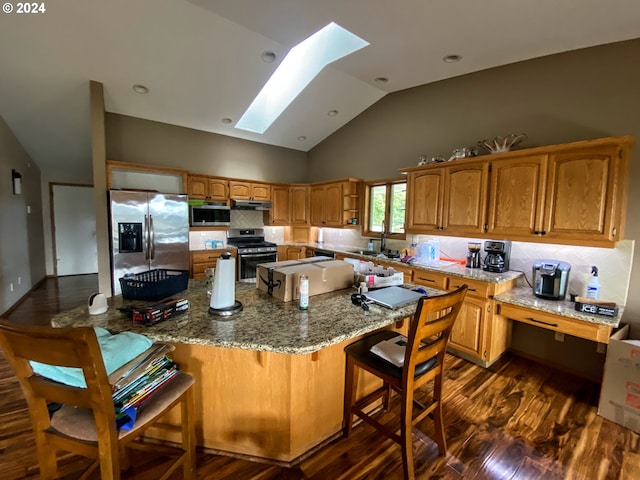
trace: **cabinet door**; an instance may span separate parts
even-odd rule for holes
[[[210,177],[207,180],[207,195],[210,199],[218,201],[228,201],[228,181],[224,179]]]
[[[270,217],[270,223],[273,225],[288,225],[290,222],[290,209],[291,205],[290,198],[290,190],[289,186],[282,186],[278,185],[273,187],[272,194],[272,207],[269,213]]]
[[[229,183],[229,194],[230,198],[237,199],[242,199],[251,200],[251,183],[247,182],[242,182],[234,180],[230,180]]]
[[[308,186],[292,186],[290,189],[290,222],[293,224],[300,224],[309,225],[310,196],[310,190]]]
[[[614,220],[617,197],[616,192],[618,180],[618,150],[613,146],[602,147],[550,155],[544,226],[545,237],[550,239],[557,238],[589,240],[617,240],[622,232],[618,232]]]
[[[484,336],[485,312],[488,302],[487,300],[466,297],[451,333],[449,345],[454,348],[458,349],[482,360],[484,348],[483,342]]]
[[[188,194],[190,198],[195,199],[205,199],[207,195],[207,191],[208,187],[207,182],[207,178],[203,176],[194,176],[188,175]]]
[[[325,225],[338,227],[344,225],[343,218],[343,190],[341,182],[334,184],[330,184],[325,187],[326,192],[325,205]]]
[[[444,168],[431,168],[424,171],[409,173],[408,184],[408,219],[407,232],[426,233],[434,233],[440,228],[442,219],[441,215],[442,209],[442,197],[444,185]]]
[[[312,186],[311,189],[311,224],[318,226],[325,226],[324,221],[325,215],[324,215],[326,199],[326,191],[324,186]]]
[[[488,176],[488,162],[474,162],[461,165],[454,165],[446,167],[443,203],[443,218],[441,227],[447,235],[476,235],[484,233],[486,220]]]
[[[287,247],[286,251],[287,259],[288,260],[295,260],[302,259],[306,258],[306,248],[304,247]]]
[[[271,185],[265,184],[251,184],[251,200],[271,200]]]
[[[533,156],[499,160],[492,162],[490,177],[488,220],[488,233],[501,236],[528,235],[533,235],[542,230],[543,206],[546,186],[547,164],[547,155]]]

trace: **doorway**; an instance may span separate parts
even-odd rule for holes
[[[54,268],[54,275],[59,276],[86,274],[98,272],[95,210],[94,201],[94,190],[92,185],[60,184],[50,183],[50,189],[51,221],[52,229]]]

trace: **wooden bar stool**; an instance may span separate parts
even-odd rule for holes
[[[144,431],[175,406],[180,405],[182,446],[172,450],[177,453],[174,461],[161,478],[166,479],[182,464],[184,479],[193,479],[195,474],[195,450],[193,377],[181,372],[156,393],[139,413],[131,430],[117,430],[113,398],[99,345],[94,329],[90,327],[64,328],[19,325],[0,319],[0,345],[19,380],[27,401],[35,435],[41,479],[54,479],[57,473],[57,451],[61,450],[92,458],[96,460],[82,478],[87,478],[99,465],[102,480],[121,479],[121,466],[128,465],[124,447],[141,448],[147,451],[165,453],[165,449],[155,444],[134,442]],[[87,388],[74,387],[34,374],[29,361],[82,369]],[[47,403],[56,403],[64,405],[50,417]]]
[[[404,355],[403,367],[399,367],[370,351],[371,347],[382,341],[398,336],[397,332],[387,330],[372,334],[352,344],[347,347],[344,406],[343,429],[345,436],[349,437],[352,429],[352,416],[356,415],[401,445],[405,479],[414,479],[414,468],[412,444],[413,428],[429,414],[433,414],[436,441],[440,455],[446,455],[446,443],[443,424],[441,399],[444,359],[451,330],[460,311],[467,289],[467,285],[462,285],[458,290],[441,296],[423,297],[419,300],[416,311],[409,327]],[[364,412],[372,403],[382,399],[385,410],[389,408],[392,389],[401,396],[400,434],[377,421],[373,416]],[[383,386],[355,402],[358,369],[367,371],[383,380]],[[423,386],[434,379],[432,400],[430,404],[424,405],[414,399],[414,391]],[[418,413],[414,417],[414,408]]]

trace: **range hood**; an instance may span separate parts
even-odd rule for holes
[[[272,207],[272,203],[268,201],[251,200],[231,199],[231,208],[238,210],[270,210]]]

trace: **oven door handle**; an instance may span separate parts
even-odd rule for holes
[[[241,258],[247,258],[266,257],[271,257],[277,253],[275,252],[265,252],[267,253],[243,254],[242,254],[237,255]]]

